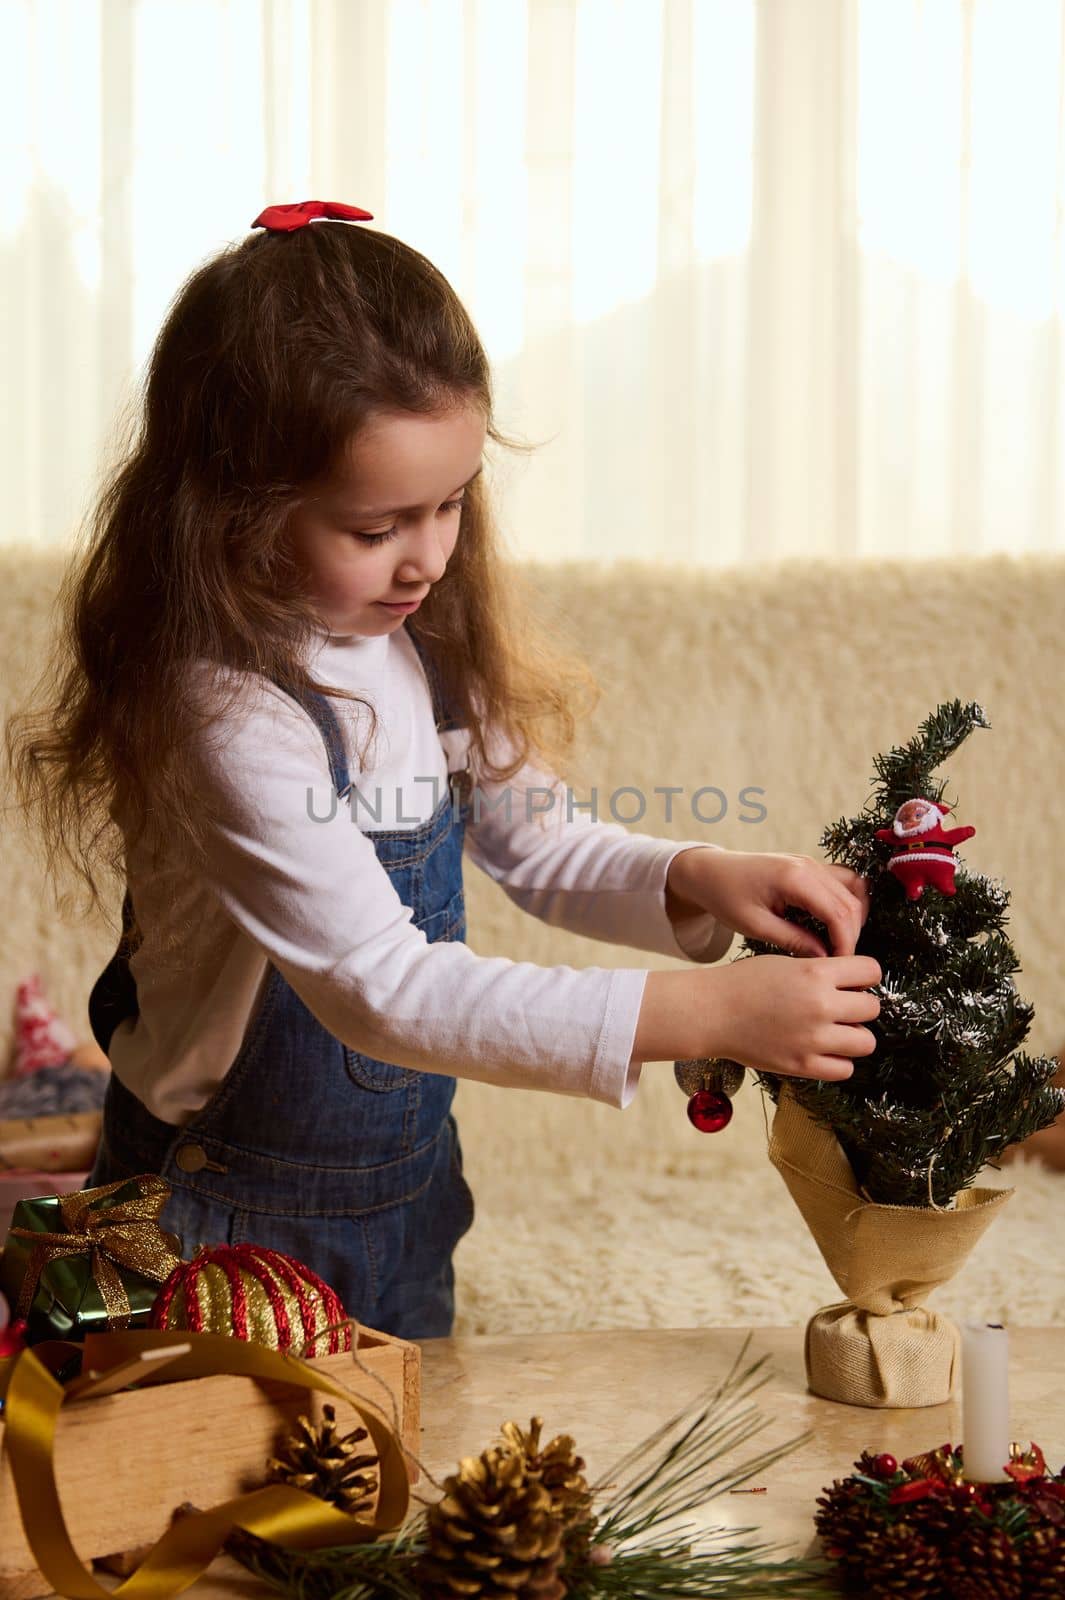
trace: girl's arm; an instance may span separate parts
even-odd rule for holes
[[[193,756],[198,780],[218,817],[210,832],[204,886],[239,932],[276,968],[326,1029],[354,1051],[399,1065],[492,1083],[584,1096],[622,1108],[634,1095],[641,1067],[632,1053],[648,974],[644,969],[554,966],[477,955],[461,941],[428,943],[379,862],[370,839],[334,799],[321,735],[308,716],[272,686],[254,679],[242,704]],[[664,864],[656,881],[649,873],[634,894],[646,903],[665,878]],[[691,977],[711,975],[700,967]]]
[[[637,968],[547,966],[477,955],[460,941],[427,942],[347,807],[335,801],[321,736],[309,717],[270,684],[251,678],[238,681],[238,700],[188,755],[205,801],[206,864],[197,875],[176,844],[171,859],[132,861],[131,884],[146,935],[137,957],[140,1016],[125,1040],[134,1077],[153,1085],[153,1107],[188,1112],[223,1078],[245,1035],[272,964],[328,1032],[354,1052],[410,1068],[490,1083],[588,1097],[622,1109],[633,1099],[644,1059],[664,1060],[722,1053],[767,1064],[779,1057],[784,1071],[819,1067],[808,1045],[845,1055],[863,1029],[828,1026],[843,1004],[831,989],[832,970],[852,971],[845,963],[792,961],[781,957],[656,974]],[[171,930],[182,935],[176,974],[159,944]],[[853,982],[878,981],[855,968]]]
[[[521,909],[554,927],[601,941],[703,963],[717,962],[730,948],[734,931],[669,890],[675,859],[689,848],[721,849],[705,840],[675,841],[632,832],[620,823],[594,819],[558,779],[527,762],[512,779],[497,784],[480,777],[473,795],[466,835],[466,853]],[[599,809],[607,812],[609,797],[603,797]]]

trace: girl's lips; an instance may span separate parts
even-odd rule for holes
[[[375,602],[394,612],[411,612],[419,607],[424,596],[418,600],[410,602],[402,602],[396,603],[381,601]]]

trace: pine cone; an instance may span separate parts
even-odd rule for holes
[[[910,1600],[928,1600],[940,1594],[940,1553],[936,1543],[910,1518],[886,1525],[880,1500],[867,1486],[851,1479],[834,1481],[831,1489],[818,1498],[815,1524],[828,1556],[839,1563],[840,1575],[847,1591],[863,1596],[863,1600],[889,1600],[898,1595]]]
[[[267,1482],[281,1482],[316,1496],[350,1513],[369,1509],[375,1498],[378,1486],[377,1473],[369,1469],[376,1467],[378,1459],[375,1453],[355,1454],[359,1443],[368,1437],[367,1429],[359,1427],[342,1438],[338,1437],[335,1421],[335,1408],[330,1404],[324,1404],[322,1425],[316,1428],[305,1415],[299,1417],[296,1430],[284,1441],[278,1456],[267,1461]]]
[[[540,1417],[532,1417],[528,1434],[512,1421],[503,1425],[501,1431],[506,1442],[524,1455],[528,1474],[539,1479],[550,1495],[553,1508],[563,1526],[563,1547],[566,1560],[581,1560],[587,1556],[597,1519],[590,1509],[593,1497],[583,1473],[585,1461],[577,1454],[574,1439],[567,1435],[557,1436],[541,1448],[539,1440],[543,1423]]]
[[[989,1525],[972,1525],[944,1556],[942,1568],[944,1587],[951,1600],[1019,1600],[1030,1592],[1023,1587],[1021,1556],[1011,1537],[1003,1529]]]
[[[814,1520],[816,1530],[824,1544],[827,1554],[834,1559],[845,1560],[847,1552],[879,1525],[880,1515],[872,1495],[865,1486],[850,1480],[835,1480],[831,1488],[818,1497]]]
[[[414,1578],[425,1600],[563,1600],[567,1590],[560,1574],[563,1557],[563,1524],[548,1489],[537,1474],[529,1472],[525,1452],[509,1443],[486,1450],[477,1458],[463,1458],[458,1472],[445,1479],[445,1496],[425,1514],[428,1553],[415,1565]]]
[[[1035,1529],[1024,1542],[1021,1552],[1024,1579],[1023,1592],[1026,1600],[1059,1600],[1065,1592],[1065,1542],[1058,1528],[1043,1526]]]
[[[868,1600],[893,1600],[896,1596],[909,1600],[930,1600],[941,1593],[940,1551],[924,1537],[912,1523],[905,1521],[871,1530],[853,1552],[849,1551],[843,1567],[856,1577],[860,1563],[860,1580],[856,1588]]]

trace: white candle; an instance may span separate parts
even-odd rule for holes
[[[962,1329],[963,1458],[965,1479],[974,1482],[999,1482],[1008,1480],[1003,1466],[1009,1461],[1010,1432],[1008,1376],[1008,1332],[1002,1325],[967,1324]]]

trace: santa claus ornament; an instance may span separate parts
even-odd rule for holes
[[[895,848],[887,863],[887,868],[904,886],[909,902],[920,899],[926,886],[931,886],[946,896],[954,896],[956,863],[952,848],[972,837],[976,831],[974,827],[943,828],[943,821],[952,808],[942,803],[918,797],[906,801],[897,810],[891,827],[876,830],[876,839],[893,844]]]

